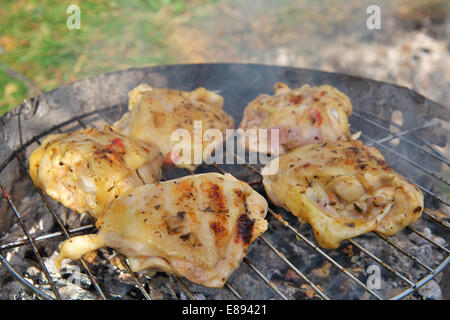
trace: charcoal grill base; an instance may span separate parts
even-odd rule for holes
[[[2,298],[123,299],[329,299],[443,298],[439,285],[443,271],[449,260],[448,239],[449,220],[435,215],[435,210],[448,211],[447,195],[450,188],[444,174],[450,163],[439,150],[447,147],[449,112],[443,107],[406,88],[356,77],[303,69],[246,64],[202,64],[153,67],[121,71],[65,85],[27,101],[1,118],[0,181],[5,194],[0,204],[0,226],[3,233],[0,248]],[[407,179],[417,184],[424,192],[426,209],[422,219],[396,236],[388,238],[372,233],[344,242],[338,250],[324,250],[317,247],[310,226],[299,224],[295,217],[281,209],[272,206],[268,216],[269,230],[251,246],[247,257],[222,290],[204,288],[186,280],[160,273],[149,276],[131,273],[125,259],[111,249],[102,249],[92,261],[72,262],[68,264],[66,272],[58,273],[54,267],[54,259],[58,244],[68,236],[92,232],[94,228],[89,218],[75,215],[34,188],[27,173],[27,160],[31,152],[47,134],[74,130],[88,126],[100,127],[118,120],[126,110],[128,91],[139,84],[148,83],[153,86],[190,90],[200,86],[219,92],[225,99],[224,109],[239,123],[246,104],[261,93],[272,93],[275,82],[284,82],[294,88],[306,83],[313,85],[328,84],[336,87],[350,97],[355,110],[350,120],[352,132],[362,131],[361,141],[378,148],[392,167]],[[199,166],[195,173],[211,171],[228,172],[245,181],[259,181],[258,166],[244,165]],[[380,287],[374,287],[370,277],[374,268],[380,271]],[[188,174],[182,170],[164,171],[166,179]],[[251,185],[265,196],[263,188],[256,183]]]

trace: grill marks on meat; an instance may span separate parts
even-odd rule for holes
[[[226,208],[225,197],[222,190],[221,189],[217,184],[209,182],[206,182],[201,184],[201,189],[207,196],[213,206],[212,207],[215,212],[221,211],[225,209]]]
[[[237,202],[241,203],[243,208],[243,214],[239,217],[237,225],[237,231],[235,239],[236,242],[241,241],[246,244],[248,244],[252,238],[254,220],[251,219],[248,214],[248,208],[246,198],[246,194],[242,192],[242,191],[238,189],[234,189],[233,191],[237,198]]]
[[[250,219],[248,215],[247,214],[243,214],[239,217],[237,227],[238,227],[238,231],[236,237],[237,240],[241,240],[242,241],[246,244],[250,243],[250,241],[252,237],[253,226],[255,222],[254,220]]]
[[[152,269],[179,275],[204,286],[220,288],[232,272],[238,267],[251,243],[267,229],[267,222],[265,218],[267,211],[267,201],[247,184],[234,178],[229,174],[207,173],[188,176],[151,185],[139,186],[128,191],[112,202],[106,210],[100,215],[96,225],[101,230],[95,235],[75,237],[75,242],[65,241],[61,247],[59,262],[66,257],[76,259],[86,252],[85,248],[92,250],[104,246],[109,246],[118,249],[128,257],[133,271],[141,271]]]

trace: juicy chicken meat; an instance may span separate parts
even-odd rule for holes
[[[144,83],[129,92],[129,111],[119,121],[114,124],[114,129],[126,135],[157,145],[163,153],[165,163],[170,165],[174,164],[192,170],[203,161],[203,155],[207,156],[231,134],[232,130],[226,133],[226,129],[234,129],[234,120],[222,109],[223,99],[220,95],[200,87],[191,92],[182,91],[171,89],[155,89]],[[176,129],[185,129],[190,136],[189,143],[183,151],[177,150],[176,146],[183,140],[178,137],[171,138]],[[218,129],[213,137],[202,137],[207,129]],[[201,125],[201,129],[194,130],[196,122]],[[196,147],[200,152],[193,152]],[[188,151],[190,155],[183,154]],[[199,155],[194,159],[195,154]]]
[[[301,222],[309,223],[312,227],[319,245],[326,248],[337,248],[342,240],[372,231],[376,231],[386,236],[393,235],[419,218],[423,208],[423,196],[419,189],[394,172],[385,162],[378,150],[365,146],[361,141],[351,140],[308,145],[298,148],[279,158],[279,171],[273,175],[266,175],[263,168],[263,182],[266,192],[273,203],[286,209],[299,218]]]
[[[348,97],[337,89],[327,85],[312,87],[305,85],[297,89],[291,89],[284,83],[275,83],[275,95],[262,94],[248,104],[244,111],[244,115],[239,127],[245,131],[249,129],[267,129],[267,139],[261,138],[251,141],[244,136],[240,141],[241,145],[254,152],[276,152],[283,154],[297,147],[313,143],[339,140],[350,137],[348,118],[352,113],[352,106]],[[274,130],[278,130],[278,145],[274,137]]]
[[[113,201],[101,215],[96,224],[100,231],[96,234],[79,236],[69,239],[62,243],[57,262],[58,268],[63,258],[79,259],[88,252],[107,246],[115,248],[127,256],[132,271],[161,271],[182,276],[196,283],[209,287],[221,288],[226,280],[239,265],[247,251],[249,245],[267,229],[266,213],[268,208],[267,201],[247,184],[236,179],[231,174],[206,173],[204,174],[192,175],[151,185],[139,186],[126,192]]]
[[[157,147],[140,141],[133,140],[115,132],[107,125],[103,131],[93,128],[86,129],[79,131],[61,134],[49,135],[37,149],[31,154],[29,164],[31,177],[35,185],[40,188],[51,197],[78,213],[86,212],[95,217],[112,200],[128,189],[135,186],[159,181],[161,176],[162,156]]]

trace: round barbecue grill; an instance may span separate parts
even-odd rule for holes
[[[450,113],[447,109],[406,88],[352,76],[295,68],[248,64],[192,64],[130,69],[71,83],[30,99],[0,118],[0,183],[2,190],[0,206],[0,284],[5,298],[24,299],[313,299],[367,299],[438,298],[445,294],[450,253],[448,247],[450,223],[448,219],[449,165],[447,154]],[[382,152],[391,167],[421,189],[425,197],[425,208],[421,219],[395,236],[386,237],[374,232],[345,241],[338,249],[330,250],[317,247],[311,227],[300,223],[291,214],[271,204],[268,215],[269,229],[252,244],[246,257],[221,290],[202,287],[187,280],[161,273],[150,275],[133,273],[122,255],[109,247],[78,261],[69,262],[60,273],[54,267],[55,254],[61,241],[74,235],[95,232],[94,222],[87,216],[76,215],[35,188],[28,174],[28,157],[48,134],[65,132],[91,126],[101,128],[118,120],[127,110],[127,93],[142,82],[154,87],[169,88],[189,91],[201,86],[219,93],[225,98],[224,110],[239,124],[246,104],[262,93],[272,94],[275,82],[285,82],[291,87],[327,84],[334,86],[349,96],[355,109],[350,121],[352,133],[361,132],[360,140]],[[246,181],[256,190],[266,196],[261,184],[260,165],[251,164],[234,153],[235,164],[200,165],[194,173],[213,171],[232,173],[236,178]],[[164,178],[169,179],[189,174],[186,170],[172,168],[163,172]]]

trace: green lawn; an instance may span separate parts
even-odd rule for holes
[[[89,0],[85,1],[65,0],[0,0],[0,115],[24,100],[36,94],[39,90],[47,91],[64,83],[114,70],[175,62],[176,54],[165,40],[177,18],[194,6],[199,6],[209,1],[151,0]],[[81,11],[81,29],[67,29],[66,22],[69,16],[66,12],[67,7],[72,4],[78,5]]]

